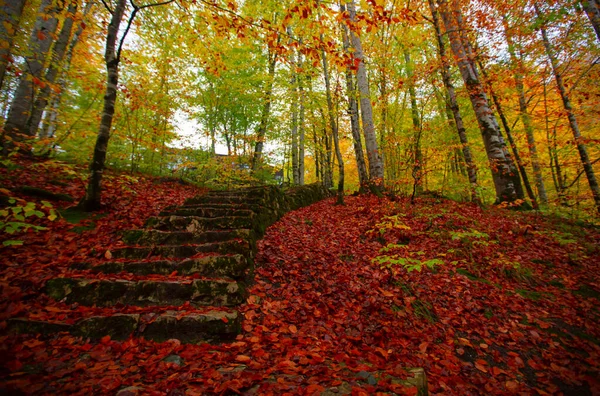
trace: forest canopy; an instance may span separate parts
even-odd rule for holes
[[[336,185],[341,192],[368,188],[413,196],[431,191],[454,199],[540,208],[585,215],[600,209],[600,189],[598,185],[599,102],[600,8],[597,0],[532,1],[444,0],[412,1],[388,0],[347,1],[233,1],[209,0],[152,2],[145,0],[86,1],[82,0],[4,0],[0,14],[0,101],[3,116],[2,143],[4,157],[16,152],[93,164],[84,206],[92,210],[100,204],[101,172],[106,166],[157,175],[179,174],[201,183],[231,178],[235,183],[274,182],[274,173],[282,168],[284,183],[302,184],[320,180],[328,187]]]

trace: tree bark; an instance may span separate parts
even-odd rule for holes
[[[105,60],[107,71],[107,80],[104,101],[104,105],[98,135],[90,168],[91,173],[85,195],[79,206],[86,211],[91,211],[99,209],[101,205],[101,184],[105,163],[107,149],[115,108],[117,93],[119,65],[119,59],[116,45],[119,29],[126,7],[126,0],[118,0],[112,13],[112,17],[109,24],[106,41]]]
[[[378,147],[374,125],[370,91],[364,60],[364,55],[360,38],[353,30],[351,25],[350,30],[350,37],[354,50],[354,58],[357,65],[356,78],[357,76],[357,85],[360,96],[360,103],[361,117],[365,142],[369,164],[369,179],[371,190],[380,195],[383,189],[384,183],[384,169]],[[349,19],[352,24],[356,21],[356,12],[354,0],[350,0],[346,4],[349,14]]]
[[[509,31],[508,23],[505,16],[503,22],[508,46],[508,50],[514,72],[515,86],[518,95],[520,116],[524,127],[528,143],[534,176],[536,181],[536,186],[541,205],[547,205],[548,201],[547,195],[543,179],[542,171],[538,155],[531,118],[527,106],[527,101],[525,97],[523,78],[523,62],[516,56],[515,49],[515,44]]]
[[[56,121],[58,117],[58,109],[62,100],[62,97],[67,88],[67,80],[65,77],[71,65],[71,62],[74,50],[86,25],[82,20],[78,25],[77,29],[71,39],[64,58],[62,76],[59,80],[58,87],[59,92],[52,100],[48,113],[44,119],[40,134],[40,138],[49,138],[54,136],[56,129]],[[86,4],[82,16],[83,19],[90,14],[94,5],[94,1],[89,0]],[[49,145],[46,150],[50,147]]]
[[[586,146],[583,142],[578,123],[567,91],[565,87],[562,74],[558,68],[558,60],[554,53],[544,24],[543,23],[539,29],[541,33],[543,44],[551,65],[559,93],[561,97],[563,104],[577,147],[578,152],[580,157],[597,210],[600,212],[600,188],[597,181],[593,167],[588,154]],[[537,17],[541,19],[542,15],[538,5],[534,2]]]
[[[414,141],[413,148],[413,167],[412,171],[413,183],[413,192],[411,198],[411,203],[414,199],[414,197],[423,191],[422,181],[423,173],[423,157],[421,147],[421,132],[422,134],[421,122],[416,95],[413,67],[409,51],[405,47],[403,52],[406,70],[406,75],[408,82],[408,86],[409,98],[411,106],[411,115],[413,127],[413,137]]]
[[[35,101],[31,115],[27,123],[29,130],[29,136],[34,136],[37,134],[39,125],[44,111],[47,105],[51,91],[51,86],[54,85],[59,72],[62,66],[71,35],[74,22],[75,14],[77,10],[77,2],[70,2],[65,20],[52,50],[52,57],[45,76],[44,85],[40,90]]]
[[[31,114],[38,87],[43,86],[42,76],[45,63],[53,41],[53,36],[57,27],[58,21],[57,16],[61,9],[51,0],[42,0],[29,44],[30,55],[26,57],[25,62],[28,68],[22,75],[15,93],[4,128],[7,139],[4,149],[15,147],[13,143],[20,142],[31,137],[28,126],[28,121]],[[28,144],[24,144],[21,150],[25,153],[30,153],[31,149]]]
[[[439,10],[447,32],[454,55],[467,89],[481,132],[489,162],[496,193],[496,203],[507,202],[512,202],[518,199],[516,183],[521,183],[511,175],[510,162],[506,157],[504,149],[505,145],[500,133],[500,129],[491,109],[483,87],[478,77],[475,65],[470,61],[466,47],[458,31],[459,27],[455,18],[452,17],[448,8],[447,0],[439,0]]]
[[[345,74],[347,94],[348,96],[348,109],[351,125],[351,131],[353,139],[353,143],[360,185],[359,189],[360,193],[365,191],[369,182],[369,179],[363,151],[360,131],[358,103],[356,99],[356,91],[351,66],[346,66]],[[342,23],[343,47],[345,52],[348,53],[350,46],[348,27]],[[345,12],[345,6],[341,4],[341,12]]]
[[[438,50],[442,65],[441,71],[442,75],[442,79],[447,92],[448,107],[451,111],[452,117],[461,143],[463,156],[466,164],[468,177],[470,185],[471,197],[472,201],[478,204],[482,204],[478,194],[477,167],[473,159],[462,117],[460,111],[455,90],[453,85],[444,42],[439,19],[439,16],[433,0],[428,0],[429,5],[432,16],[433,23],[436,34],[436,38]]]
[[[0,8],[0,89],[2,88],[7,68],[12,61],[11,57],[12,53],[13,41],[20,23],[26,0],[5,0]]]
[[[581,0],[581,5],[582,3],[583,8],[586,13],[595,32],[598,40],[600,43],[600,4],[599,0]]]
[[[268,69],[268,78],[265,84],[265,90],[263,106],[260,122],[257,130],[255,148],[251,163],[251,167],[253,171],[257,170],[261,165],[264,146],[264,142],[269,119],[270,115],[274,81],[275,71],[277,60],[277,54],[269,50]]]
[[[338,127],[334,115],[334,109],[331,91],[330,79],[326,54],[325,50],[321,49],[321,54],[326,91],[326,96],[328,111],[328,117],[333,139],[336,156],[338,164],[338,179],[337,200],[337,204],[344,204],[344,165],[339,144]],[[323,33],[319,36],[323,42]]]
[[[305,163],[304,159],[305,155],[305,109],[304,86],[303,80],[301,74],[298,77],[299,103],[299,114],[298,137],[298,167],[299,185],[304,185],[305,183],[304,179],[305,167]],[[302,55],[300,52],[298,55],[298,66],[301,71],[303,67]]]
[[[528,176],[515,141],[512,135],[512,132],[507,120],[500,102],[492,87],[485,70],[480,63],[480,68],[484,76],[488,81],[488,88],[493,101],[505,131],[516,162],[516,167],[509,153],[506,151],[506,156],[510,163],[511,173],[517,178],[520,176],[527,192],[527,194],[531,201],[534,209],[539,209],[537,201],[529,180]],[[515,183],[517,190],[517,195],[521,198],[524,196],[523,191],[518,189],[520,184]]]

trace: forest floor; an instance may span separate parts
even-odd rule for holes
[[[186,345],[175,340],[159,343],[135,337],[119,342],[106,337],[97,343],[62,333],[53,336],[7,335],[0,336],[0,389],[13,394],[114,394],[127,387],[129,394],[308,394],[413,394],[417,391],[392,384],[388,376],[403,376],[403,367],[422,367],[427,374],[431,395],[492,395],[531,394],[600,395],[600,230],[561,219],[495,208],[483,210],[474,205],[432,198],[419,199],[413,204],[402,198],[395,201],[369,196],[346,197],[346,206],[336,206],[332,198],[290,213],[269,228],[259,247],[255,280],[246,303],[239,310],[244,313],[243,331],[233,343]],[[64,215],[55,220],[35,220],[48,229],[9,237],[22,240],[24,245],[0,247],[0,335],[8,319],[25,314],[45,320],[68,320],[100,308],[65,305],[42,294],[46,280],[68,272],[70,263],[88,260],[107,260],[111,249],[121,246],[119,231],[141,227],[147,217],[203,191],[182,184],[109,173],[104,180],[106,208],[76,223],[65,210],[69,203],[54,204]],[[20,161],[10,169],[0,168],[0,188],[14,190],[25,184],[80,198],[83,193],[82,169],[50,162],[30,163]],[[43,213],[52,214],[39,199],[16,194],[27,201],[36,202]]]

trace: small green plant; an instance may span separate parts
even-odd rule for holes
[[[403,266],[408,272],[416,271],[421,272],[424,266],[430,269],[434,269],[435,265],[443,264],[443,260],[435,258],[423,261],[417,259],[406,257],[398,257],[385,255],[383,256],[378,256],[373,259],[372,258],[372,262],[380,265],[380,268],[386,268],[390,269],[394,266],[399,265]]]
[[[36,218],[46,218],[53,222],[58,216],[52,205],[46,201],[42,201],[40,205],[33,202],[28,202],[19,198],[11,197],[8,200],[9,206],[0,210],[0,232],[11,235],[26,231],[30,229],[37,231],[47,230],[46,227],[41,226],[30,223],[27,219]],[[10,239],[3,241],[3,246],[9,246],[22,245],[23,241]],[[10,191],[4,189],[0,189],[0,193],[10,193]]]
[[[396,215],[383,217],[381,222],[376,224],[374,229],[367,231],[367,234],[377,232],[381,235],[385,234],[388,231],[395,229],[411,230],[411,228],[407,225],[402,222],[399,217],[405,216],[402,214],[398,214]]]

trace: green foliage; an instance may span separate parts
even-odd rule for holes
[[[410,230],[411,228],[400,220],[400,216],[401,217],[405,216],[402,214],[398,214],[391,216],[383,216],[382,221],[376,224],[374,229],[368,231],[365,233],[369,234],[377,232],[381,235],[383,235],[388,231],[395,229]]]
[[[46,201],[42,201],[40,205],[33,202],[28,202],[19,198],[14,197],[10,197],[8,202],[10,206],[4,208],[0,210],[0,232],[11,235],[20,233],[28,230],[39,231],[48,229],[45,227],[30,223],[27,219],[47,219],[53,222],[58,216],[52,205]],[[21,245],[23,242],[19,240],[5,240],[2,245],[7,246]]]
[[[409,273],[415,270],[419,272],[425,267],[432,269],[437,265],[444,264],[443,260],[436,258],[422,261],[408,257],[398,257],[392,256],[385,255],[381,256],[377,256],[371,261],[376,264],[379,264],[381,268],[390,268],[393,266],[399,265],[405,268]]]

